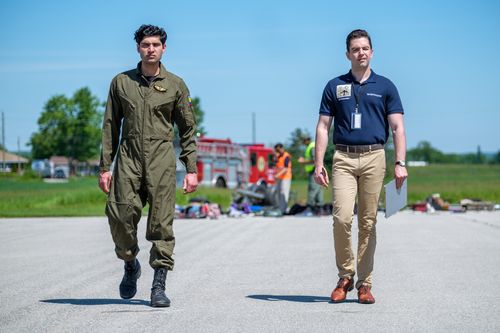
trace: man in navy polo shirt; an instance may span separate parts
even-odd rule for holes
[[[347,292],[354,288],[354,276],[357,272],[358,279],[355,285],[358,290],[359,303],[372,304],[375,300],[371,292],[374,255],[376,244],[376,221],[378,202],[386,169],[384,145],[387,141],[391,127],[395,149],[395,172],[396,186],[400,188],[407,176],[405,165],[406,142],[403,118],[403,109],[396,86],[388,79],[373,72],[370,67],[370,61],[373,55],[371,39],[365,30],[354,30],[347,36],[346,43],[347,50],[346,55],[351,63],[351,70],[346,74],[330,80],[323,91],[316,133],[315,181],[319,184],[327,187],[329,182],[328,175],[324,168],[323,161],[328,141],[328,133],[334,119],[333,142],[335,146],[332,171],[333,177],[333,232],[339,280],[331,295],[332,302],[343,302],[346,298]],[[356,266],[351,244],[351,230],[356,194],[358,198],[358,245]]]

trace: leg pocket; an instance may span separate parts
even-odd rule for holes
[[[112,200],[107,200],[105,212],[111,224],[112,221],[122,224],[127,224],[132,223],[133,210],[131,204],[126,202],[120,202]]]
[[[113,241],[115,245],[115,250],[118,257],[124,260],[131,260],[136,256],[139,250],[137,242],[137,231],[136,224],[134,221],[134,214],[133,207],[130,203],[108,200],[106,207],[106,215],[108,216],[108,220]]]

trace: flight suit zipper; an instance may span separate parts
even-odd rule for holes
[[[146,92],[142,95],[143,101],[143,111],[142,118],[141,139],[141,145],[142,149],[141,157],[143,169],[142,175],[144,183],[145,182],[147,182],[146,173],[147,168],[146,167],[145,149],[145,145],[144,140],[145,142],[144,133],[145,124],[146,110],[146,105],[147,107],[146,100],[147,95]],[[148,90],[150,87],[150,85],[148,81],[142,74],[141,77],[147,84]]]

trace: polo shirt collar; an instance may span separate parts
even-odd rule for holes
[[[376,81],[377,74],[371,69],[371,71],[370,75],[366,81],[363,83],[375,83]],[[346,75],[348,82],[357,82],[353,75],[351,69]]]

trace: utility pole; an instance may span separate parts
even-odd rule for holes
[[[256,121],[255,112],[252,112],[252,143],[255,144],[256,142]]]

